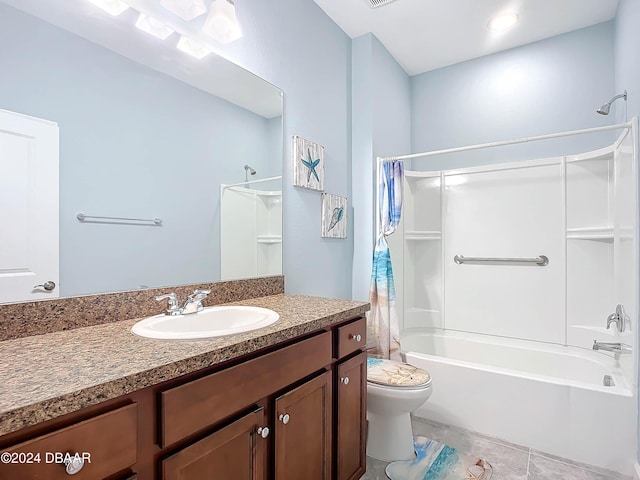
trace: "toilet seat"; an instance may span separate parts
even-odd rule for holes
[[[431,376],[427,371],[406,363],[387,359],[367,358],[367,381],[377,386],[398,389],[424,389],[431,386]]]

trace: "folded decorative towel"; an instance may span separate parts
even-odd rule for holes
[[[485,460],[473,455],[462,455],[454,448],[424,437],[417,436],[413,438],[417,456],[416,460],[391,462],[386,468],[386,474],[392,480],[490,480],[493,471],[491,465]]]

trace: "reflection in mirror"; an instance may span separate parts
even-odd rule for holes
[[[43,119],[59,131],[59,278],[44,272],[32,272],[10,264],[15,255],[0,256],[0,268],[30,278],[23,294],[1,295],[9,290],[0,283],[0,302],[18,301],[220,280],[222,266],[245,262],[250,250],[255,265],[232,269],[226,278],[281,274],[282,93],[279,89],[214,54],[199,60],[178,51],[170,40],[165,44],[134,28],[136,12],[126,12],[115,19],[85,1],[51,2],[0,0],[0,61],[4,68],[0,80],[0,109],[33,122]],[[221,185],[235,185],[226,189],[243,198],[253,197],[254,209],[230,214],[250,216],[255,228],[254,243],[233,251],[234,257],[221,260]],[[0,195],[3,222],[18,217],[17,208],[28,204],[24,196]],[[5,236],[12,224],[3,226],[0,249],[25,251],[30,239]],[[7,142],[0,137],[0,173],[17,169],[6,149]],[[52,291],[31,287],[52,280],[58,286]],[[19,144],[27,160],[36,142]],[[22,180],[30,183],[35,172],[25,167]],[[77,214],[117,218],[79,220]],[[42,238],[32,244],[53,244]],[[122,218],[148,220],[153,222],[127,221]],[[252,176],[245,165],[257,173]]]
[[[274,177],[270,179],[258,180],[237,185],[222,185],[221,193],[221,280],[227,280],[259,276],[275,275],[281,273],[282,257],[282,206],[281,177]],[[246,165],[250,171],[255,172],[252,168]]]

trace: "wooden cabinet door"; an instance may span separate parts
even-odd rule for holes
[[[264,409],[259,409],[239,419],[226,427],[179,451],[173,455],[163,460],[161,465],[162,475],[162,480],[199,480],[206,479],[227,480],[265,480],[266,464],[265,460],[266,444],[267,440],[258,433],[258,429],[265,426]]]
[[[336,445],[337,480],[358,480],[365,473],[366,465],[366,360],[367,356],[365,352],[339,365],[337,369],[337,406]]]
[[[275,402],[275,426],[274,430],[275,466],[275,480],[329,480],[331,476],[331,465],[332,427],[331,423],[332,403],[332,372],[327,372],[277,398]]]

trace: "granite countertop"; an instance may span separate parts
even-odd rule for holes
[[[269,308],[280,314],[280,319],[271,326],[250,332],[216,338],[193,340],[158,340],[139,337],[131,333],[130,329],[138,319],[128,320],[4,341],[0,342],[0,436],[119,396],[259,350],[362,314],[370,308],[367,303],[307,296],[281,294],[236,302],[238,304]]]

